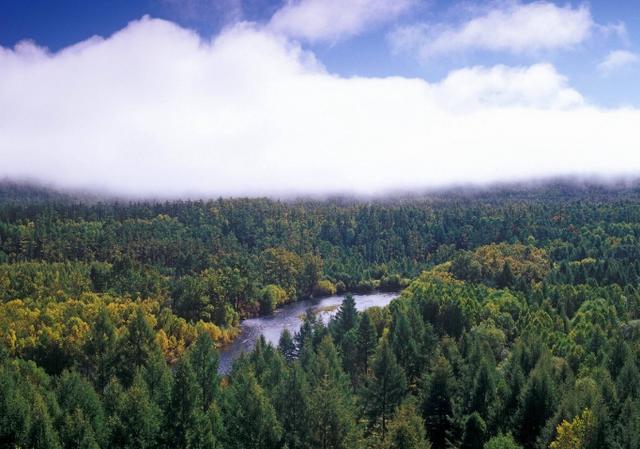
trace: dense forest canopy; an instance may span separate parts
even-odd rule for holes
[[[0,186],[0,446],[11,448],[337,448],[634,449],[640,447],[640,188],[559,183],[539,186],[441,192],[422,197],[371,200],[343,199],[318,200],[222,199],[202,201],[121,201],[84,197],[13,184]],[[388,307],[358,312],[349,294],[327,327],[309,312],[298,334],[283,333],[277,348],[261,340],[254,351],[237,359],[229,376],[218,374],[218,349],[236,335],[241,318],[270,313],[285,302],[340,293],[378,290],[403,291]]]

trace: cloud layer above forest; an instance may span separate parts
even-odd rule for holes
[[[144,18],[106,39],[94,38],[53,54],[31,43],[22,43],[12,49],[0,49],[0,177],[34,179],[62,187],[104,189],[115,193],[137,195],[213,195],[371,193],[463,183],[480,183],[562,175],[620,175],[640,172],[640,111],[636,109],[605,109],[589,104],[552,65],[477,67],[456,70],[437,83],[400,77],[381,78],[341,77],[327,72],[313,54],[268,27],[239,23],[210,41],[167,21]]]

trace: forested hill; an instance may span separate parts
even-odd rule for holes
[[[557,185],[443,192],[424,197],[375,200],[277,201],[266,199],[223,199],[207,201],[135,202],[100,201],[11,185],[0,201],[0,447],[62,449],[152,448],[219,449],[428,449],[637,449],[640,445],[640,195],[635,187]],[[229,376],[219,377],[217,347],[234,337],[240,317],[270,313],[282,303],[342,291],[366,291],[376,289],[405,290],[389,307],[358,312],[349,296],[327,327],[309,313],[297,334],[283,333],[277,349],[260,340],[252,353],[237,359]]]

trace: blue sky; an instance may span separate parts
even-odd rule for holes
[[[433,81],[438,80],[457,67],[500,64],[515,65],[549,62],[555,65],[586,98],[605,106],[628,105],[640,105],[640,88],[636,85],[640,75],[640,64],[633,64],[603,73],[598,67],[611,51],[621,50],[635,54],[639,52],[640,30],[640,2],[632,0],[577,2],[554,2],[559,6],[587,7],[595,23],[603,28],[620,25],[624,26],[624,32],[600,31],[568,49],[515,53],[476,50],[457,53],[451,56],[443,55],[428,61],[421,61],[408,52],[393,52],[389,43],[389,34],[399,26],[418,23],[430,24],[461,23],[468,17],[474,2],[426,0],[417,2],[404,13],[385,23],[377,23],[357,34],[336,40],[303,42],[331,72],[346,76],[399,76],[418,77]],[[222,27],[241,20],[265,23],[284,2],[271,0],[96,0],[90,2],[82,0],[2,0],[0,8],[0,46],[11,47],[21,40],[29,39],[54,51],[96,35],[106,37],[125,27],[129,22],[147,15],[168,20],[196,31],[205,38],[215,36]],[[484,7],[499,6],[510,2],[486,2],[475,2]]]
[[[0,0],[0,177],[34,180],[62,187],[105,190],[120,194],[173,196],[354,193],[372,194],[437,186],[523,180],[560,176],[595,176],[603,178],[640,175],[640,2],[632,1],[555,2],[548,0],[441,1],[437,0],[161,0]]]

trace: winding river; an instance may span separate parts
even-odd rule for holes
[[[286,305],[276,310],[272,315],[242,320],[240,334],[233,342],[220,350],[220,359],[219,372],[224,373],[229,373],[234,359],[242,353],[251,351],[260,335],[264,335],[267,341],[277,346],[282,330],[287,329],[293,334],[298,331],[302,323],[302,318],[307,309],[317,310],[317,315],[325,324],[336,313],[342,301],[345,296],[332,296],[324,298],[305,300]],[[382,307],[388,305],[399,293],[384,293],[378,292],[364,295],[353,295],[355,300],[357,309],[361,311],[374,306]]]

